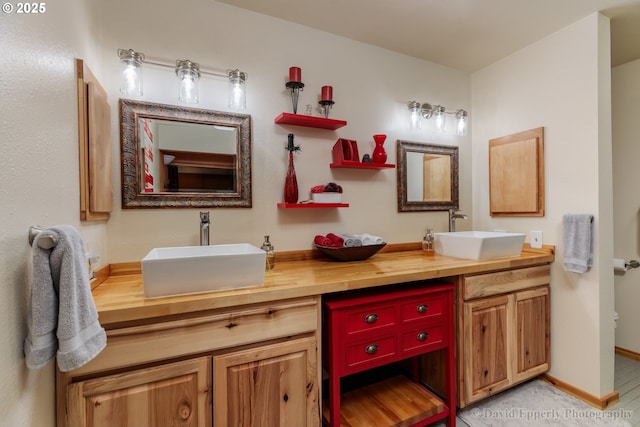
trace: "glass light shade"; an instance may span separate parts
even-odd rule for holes
[[[144,55],[140,53],[136,52],[131,49],[128,50],[118,49],[118,55],[121,61],[121,79],[120,90],[125,96],[134,97],[139,97],[143,95],[142,80],[142,70],[141,65],[144,59]]]
[[[436,133],[444,133],[446,129],[445,111],[444,107],[440,106],[435,106],[433,110],[433,120],[434,118],[433,127],[433,131]]]
[[[235,110],[246,110],[246,87],[245,82],[247,78],[247,74],[237,70],[228,70],[229,83],[228,90],[228,107]]]
[[[465,136],[467,134],[468,122],[468,113],[464,110],[458,110],[456,113],[456,131],[457,135],[461,136]]]
[[[410,129],[416,130],[417,129],[421,129],[421,104],[415,101],[412,101],[407,104],[410,112]]]
[[[178,100],[183,103],[192,104],[198,103],[198,81],[200,77],[199,65],[188,60],[177,61],[176,70],[176,74],[179,80],[179,85]]]

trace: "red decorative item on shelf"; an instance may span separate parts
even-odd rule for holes
[[[299,96],[300,91],[303,91],[304,85],[301,81],[301,67],[289,67],[289,81],[285,85],[289,90],[291,94],[292,105],[293,113],[297,115],[297,108]]]
[[[352,140],[341,138],[339,138],[333,147],[332,152],[334,162],[350,161],[359,162],[359,154],[356,140]]]
[[[333,101],[333,90],[332,86],[322,86],[321,96],[321,100],[324,101]]]
[[[290,67],[289,72],[289,81],[292,82],[301,82],[301,67],[297,67],[293,66],[295,67]]]
[[[293,142],[294,136],[293,134],[288,134],[288,144],[286,148],[289,152],[289,162],[286,176],[285,180],[284,193],[284,199],[285,203],[298,203],[298,188],[297,179],[294,166],[293,157],[293,153],[301,148],[299,146],[295,146]]]
[[[383,145],[386,139],[386,135],[382,134],[372,135],[376,145],[373,151],[372,155],[372,159],[374,163],[385,163],[387,159],[387,154],[385,150]]]
[[[293,152],[289,152],[289,163],[285,181],[284,195],[284,199],[285,203],[297,203],[298,199],[298,190],[297,179],[294,166],[293,157]]]

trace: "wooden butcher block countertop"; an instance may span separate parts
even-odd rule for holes
[[[532,249],[525,243],[521,256],[481,261],[455,258],[437,255],[430,257],[424,255],[417,244],[389,244],[381,251],[367,260],[352,262],[339,262],[325,258],[319,258],[315,251],[303,251],[277,254],[275,269],[265,273],[264,286],[223,291],[149,299],[144,299],[143,282],[139,262],[109,265],[100,271],[97,280],[92,283],[94,300],[99,314],[100,323],[108,329],[122,322],[145,322],[158,317],[185,314],[221,308],[295,298],[423,280],[546,264],[554,262],[554,246],[545,246],[541,249]]]

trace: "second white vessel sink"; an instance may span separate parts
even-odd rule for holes
[[[249,243],[215,245],[153,248],[142,260],[142,271],[145,298],[149,298],[241,288],[263,286],[265,269],[266,253],[262,250]]]
[[[512,233],[485,231],[463,231],[455,232],[435,233],[435,237],[434,248],[436,253],[447,256],[477,260],[481,260],[517,256],[521,254],[523,244],[526,236],[521,233]]]

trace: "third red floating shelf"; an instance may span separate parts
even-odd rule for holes
[[[350,168],[371,169],[380,169],[395,168],[395,164],[377,163],[367,162],[345,161],[335,162],[330,164],[330,168]]]

